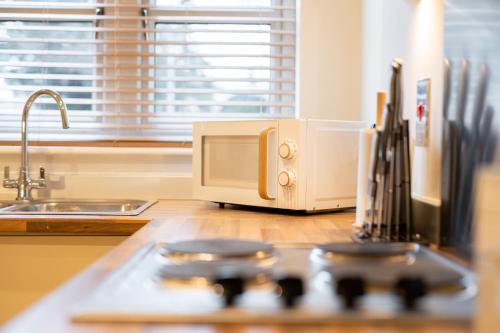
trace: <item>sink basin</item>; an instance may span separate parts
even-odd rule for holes
[[[4,215],[9,214],[16,214],[29,215],[34,214],[57,215],[105,215],[130,216],[139,214],[157,201],[131,200],[63,200],[53,199],[51,200],[36,200],[26,203],[7,204],[3,209],[0,205],[0,214]]]
[[[15,203],[16,202],[6,201],[0,201],[0,211],[1,211],[8,208],[13,206]]]

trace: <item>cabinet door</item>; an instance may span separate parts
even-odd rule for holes
[[[0,264],[2,268],[0,276],[0,314],[0,326],[5,322],[86,268],[126,239],[126,236],[23,236],[0,236]]]

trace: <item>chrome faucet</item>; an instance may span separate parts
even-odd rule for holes
[[[4,177],[3,186],[6,188],[17,188],[18,191],[16,199],[18,201],[28,201],[32,200],[31,190],[46,187],[45,169],[41,166],[40,171],[40,179],[36,180],[31,179],[29,172],[28,145],[27,136],[27,129],[28,117],[31,106],[39,96],[44,95],[52,96],[58,106],[61,115],[62,127],[65,129],[69,128],[66,107],[60,95],[52,90],[43,89],[37,91],[30,96],[26,102],[23,110],[21,131],[22,135],[21,148],[21,165],[18,179],[10,179],[10,170],[8,166],[4,168]]]

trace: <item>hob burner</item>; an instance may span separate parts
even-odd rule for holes
[[[234,304],[236,299],[250,286],[258,286],[270,281],[270,272],[252,262],[246,261],[232,260],[234,261],[201,261],[184,263],[179,265],[167,265],[160,270],[159,275],[165,287],[179,286],[183,285],[187,287],[204,287],[213,288],[214,291],[223,298],[225,306],[230,306]]]
[[[189,240],[166,244],[160,249],[160,253],[165,257],[175,262],[204,261],[211,261],[240,259],[251,260],[261,260],[268,259],[274,256],[274,246],[270,244],[263,242],[247,240],[231,239],[202,239],[200,240]]]
[[[215,281],[216,279],[238,277],[247,280],[254,280],[260,276],[266,276],[267,270],[250,262],[232,261],[205,262],[200,261],[198,262],[191,262],[179,265],[169,265],[165,266],[161,269],[159,274],[162,279],[166,279],[185,280],[201,278],[205,279],[211,282]]]
[[[368,284],[375,287],[388,288],[392,287],[395,281],[401,278],[416,278],[420,279],[431,289],[438,289],[444,287],[456,289],[462,289],[462,275],[454,270],[435,265],[417,264],[413,264],[404,266],[400,265],[382,264],[357,265],[351,264],[342,264],[338,265],[333,265],[324,270],[331,275],[333,279],[337,279],[354,276],[363,278]]]
[[[323,265],[327,266],[347,263],[359,265],[364,262],[371,263],[386,263],[390,262],[402,265],[406,265],[413,262],[417,253],[419,250],[419,246],[415,244],[395,243],[329,243],[316,246],[312,252],[312,259],[318,261]]]
[[[363,244],[353,243],[328,243],[326,244],[318,245],[315,247],[324,254],[330,254],[354,257],[384,258],[395,256],[405,255],[409,252],[413,252],[418,250],[415,246],[403,243],[367,243]]]
[[[422,279],[430,288],[446,285],[457,285],[461,283],[462,275],[454,270],[432,262],[415,260],[420,249],[418,245],[405,243],[332,243],[328,244],[317,245],[313,252],[313,258],[319,258],[323,271],[329,273],[333,279],[356,276],[362,278],[370,284],[379,287],[389,287],[401,277]]]

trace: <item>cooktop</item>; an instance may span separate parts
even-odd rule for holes
[[[324,323],[339,321],[386,321],[391,320],[414,321],[467,321],[471,319],[477,290],[474,273],[425,247],[411,243],[389,243],[273,244],[249,240],[229,239],[203,239],[166,243],[147,244],[120,268],[105,280],[89,295],[72,309],[72,319],[78,321],[149,322],[182,323]]]

